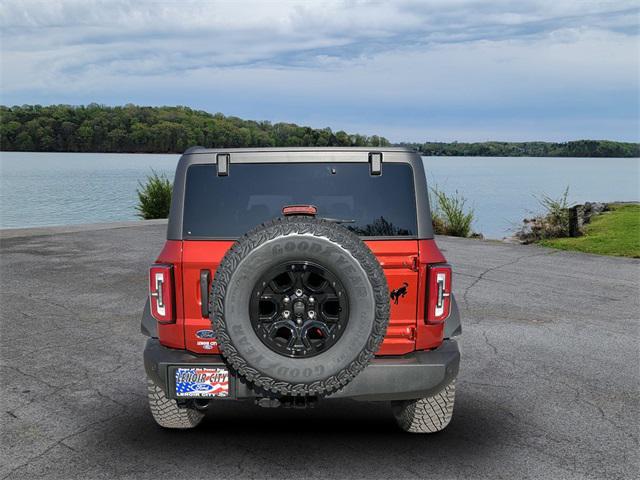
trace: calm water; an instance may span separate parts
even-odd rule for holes
[[[136,187],[153,169],[172,178],[179,155],[79,154],[55,153],[4,153],[0,154],[0,228],[12,228],[131,220],[135,220]],[[566,186],[570,185],[570,200],[574,202],[595,201],[640,200],[640,159],[460,157],[424,157],[428,180],[448,192],[460,191],[468,200],[468,205],[476,211],[475,229],[489,238],[500,238],[508,234],[513,225],[530,212],[539,209],[533,194],[545,193],[558,197]]]
[[[136,190],[139,180],[143,181],[153,168],[157,173],[166,173],[172,180],[179,155],[141,155],[2,152],[0,156],[0,228],[8,228],[53,225],[62,225],[130,220],[137,219],[135,209],[137,198]]]
[[[473,228],[489,238],[502,238],[512,232],[514,223],[520,224],[523,218],[533,212],[540,212],[541,208],[535,196],[546,194],[554,198],[559,198],[568,185],[570,203],[625,201],[640,201],[640,158],[548,158],[516,157],[424,157],[428,181],[442,190],[451,193],[457,190],[468,199],[468,205],[473,208],[476,214]]]

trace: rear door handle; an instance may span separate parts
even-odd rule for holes
[[[207,268],[206,270],[201,270],[200,275],[200,285],[201,307],[201,313],[203,318],[209,318],[209,290],[210,276],[210,272]]]

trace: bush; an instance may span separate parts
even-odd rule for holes
[[[545,194],[540,197],[536,197],[541,206],[543,207],[546,212],[544,215],[550,228],[548,234],[555,237],[560,236],[564,237],[569,235],[569,208],[568,200],[569,186],[567,186],[562,195],[557,199],[552,198]],[[546,237],[550,238],[554,237]]]
[[[145,184],[139,183],[140,188],[137,189],[139,202],[136,207],[137,215],[145,219],[160,219],[168,217],[170,209],[172,190],[172,185],[168,178],[163,174],[159,175],[152,169],[152,175],[148,176]]]
[[[525,218],[523,222],[524,224],[520,229],[515,232],[515,237],[525,243],[532,243],[547,239],[569,237],[569,204],[568,200],[569,188],[568,185],[562,194],[559,198],[553,198],[543,193],[540,197],[534,195],[543,209],[543,213],[535,215],[531,218]]]
[[[432,201],[432,218],[433,230],[435,234],[439,234],[444,235],[446,230],[446,225],[444,220],[440,214],[433,208],[434,204]]]
[[[472,235],[471,225],[474,218],[474,213],[472,208],[465,212],[466,198],[457,191],[452,195],[448,195],[436,187],[431,188],[433,195],[431,199],[432,209],[432,220],[435,233],[440,234],[462,237],[468,237]]]

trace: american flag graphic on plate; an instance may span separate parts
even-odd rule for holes
[[[176,395],[180,397],[226,397],[229,393],[229,380],[228,369],[221,367],[204,367],[202,368],[177,368],[175,373],[176,387]]]

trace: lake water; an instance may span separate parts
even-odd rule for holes
[[[102,154],[1,152],[0,157],[0,228],[12,228],[135,220],[136,188],[153,169],[172,178],[179,155]],[[473,228],[489,238],[502,238],[530,212],[540,210],[534,195],[546,193],[557,198],[568,184],[570,188],[569,198],[573,202],[596,201],[640,201],[640,159],[586,158],[470,157],[424,157],[429,182],[450,193],[457,190],[467,198],[469,207],[474,208],[476,219]]]

